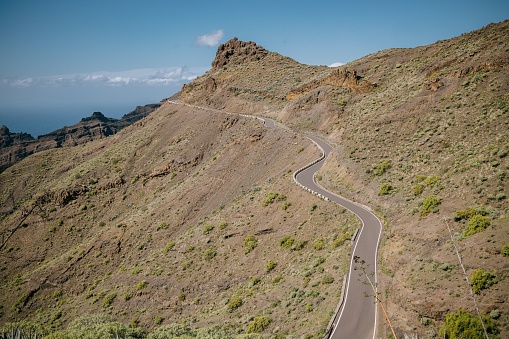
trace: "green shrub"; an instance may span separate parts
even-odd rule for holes
[[[44,337],[46,339],[72,339],[77,338],[84,339],[107,338],[111,338],[140,339],[144,337],[143,330],[136,328],[130,328],[128,325],[117,322],[110,316],[98,315],[95,314],[91,315],[87,315],[77,318],[68,326],[66,330],[58,331]]]
[[[261,281],[261,279],[257,276],[255,276],[251,278],[249,282],[249,287],[252,287],[260,283]]]
[[[111,295],[106,296],[103,302],[103,306],[106,307],[110,306],[115,298],[116,298],[117,294],[115,293],[109,294]]]
[[[424,185],[419,183],[414,186],[413,191],[414,196],[420,196],[423,192],[425,187]]]
[[[214,226],[210,224],[206,224],[203,229],[203,234],[207,235],[208,234],[214,229]]]
[[[143,280],[141,281],[135,285],[135,290],[138,291],[147,287],[148,283],[147,281]]]
[[[213,259],[217,254],[216,249],[213,247],[209,247],[203,252],[203,256],[205,260],[209,261]]]
[[[439,182],[441,178],[440,177],[439,175],[435,175],[431,176],[428,176],[425,180],[426,185],[431,186],[433,186]]]
[[[329,275],[324,275],[322,279],[322,283],[325,284],[331,284],[335,281],[333,277]]]
[[[380,196],[388,195],[392,193],[394,189],[394,187],[389,183],[383,183],[380,188],[378,194]]]
[[[165,325],[155,329],[149,334],[148,333],[147,339],[157,339],[180,338],[195,338],[194,331],[182,324],[174,323],[173,324]]]
[[[271,261],[268,262],[266,266],[266,271],[269,272],[273,270],[277,266],[277,262],[271,260]]]
[[[228,223],[227,222],[223,220],[223,221],[220,222],[218,226],[218,229],[221,230],[225,229],[228,225]]]
[[[284,202],[282,206],[282,210],[286,210],[285,211],[291,206],[291,203],[289,202]]]
[[[507,244],[502,248],[501,252],[504,257],[509,257],[509,244]]]
[[[283,281],[285,279],[281,276],[279,275],[275,277],[274,277],[272,281],[273,284],[277,284]]]
[[[489,315],[490,317],[491,318],[496,320],[497,319],[500,317],[500,311],[497,309],[493,309],[495,310],[491,310]]]
[[[167,253],[173,249],[176,243],[173,241],[169,241],[165,246],[163,249],[163,253]]]
[[[232,312],[240,307],[244,304],[243,299],[238,296],[233,296],[229,301],[227,305],[227,308],[229,312]]]
[[[373,166],[371,170],[371,172],[377,176],[380,176],[384,174],[391,166],[391,161],[387,160],[384,160],[378,164]]]
[[[259,333],[263,331],[271,324],[272,320],[270,317],[263,315],[259,315],[261,316],[256,316],[250,324],[249,324],[246,332],[249,333]]]
[[[325,246],[324,240],[323,238],[319,238],[314,241],[313,245],[316,251],[317,250],[322,250]]]
[[[166,229],[167,229],[169,225],[168,224],[167,222],[162,222],[157,228],[157,230]]]
[[[477,315],[473,315],[461,308],[460,307],[456,313],[450,313],[446,315],[446,320],[440,330],[440,337],[452,339],[471,338],[484,338],[485,336],[482,323]],[[495,336],[498,332],[497,325],[488,315],[483,315],[482,318],[487,333]]]
[[[342,246],[345,242],[346,241],[351,239],[351,235],[347,228],[345,228],[339,236],[333,240],[332,246],[335,248]]]
[[[495,275],[490,272],[485,271],[485,270],[481,268],[476,270],[472,273],[472,274],[470,283],[474,292],[474,293],[479,294],[481,290],[487,289],[496,283],[497,283],[497,279],[496,279]]]
[[[434,195],[430,195],[424,199],[423,204],[421,210],[421,215],[426,217],[429,213],[433,212],[434,213],[438,212],[438,206],[440,205],[441,201],[441,200],[438,196]]]
[[[244,238],[244,246],[246,247],[244,251],[245,254],[249,253],[257,247],[258,242],[257,238],[253,235],[249,235]]]
[[[312,213],[315,209],[316,211],[317,205],[313,203],[311,207],[311,211]]]
[[[485,208],[481,206],[479,206],[474,208],[472,207],[465,209],[456,211],[454,217],[455,221],[457,221],[466,220],[471,218],[475,215],[487,216],[490,212]]]
[[[280,195],[279,193],[273,192],[269,192],[266,197],[262,203],[262,204],[264,207],[275,202],[287,200],[285,195]]]
[[[305,245],[306,247],[307,241],[299,241],[295,243],[294,244],[291,249],[296,251],[300,251],[300,250],[304,249]]]
[[[287,249],[290,249],[294,243],[294,239],[292,237],[288,236],[284,236],[280,241],[280,246],[281,246]]]
[[[6,323],[0,326],[0,339],[36,339],[41,337],[49,331],[46,328],[28,321],[21,321],[17,322],[11,323]]]
[[[474,214],[469,220],[468,225],[464,232],[464,236],[469,236],[483,231],[488,227],[491,225],[491,220],[489,217],[477,214]]]

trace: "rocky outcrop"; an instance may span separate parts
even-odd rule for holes
[[[310,92],[324,85],[330,85],[347,89],[348,91],[358,93],[370,93],[377,85],[364,77],[358,74],[356,70],[351,70],[345,67],[340,67],[342,68],[334,69],[328,76],[305,84],[289,92],[286,98],[288,101],[293,100],[302,95]]]
[[[72,146],[107,137],[116,133],[126,127],[148,115],[159,107],[161,104],[150,104],[143,106],[139,106],[119,119],[105,117],[101,112],[95,112],[89,117],[85,117],[78,123],[72,126],[62,128],[45,135],[42,135],[35,139],[29,134],[25,133],[11,133],[6,126],[0,126],[0,172],[11,165],[34,153],[49,149],[61,147]]]
[[[251,41],[247,42],[240,41],[235,37],[224,44],[220,45],[216,53],[216,56],[212,63],[212,68],[221,68],[230,65],[236,65],[259,60],[260,60],[270,53],[262,47]]]

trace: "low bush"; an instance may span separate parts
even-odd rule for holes
[[[423,184],[419,183],[414,186],[413,191],[414,196],[419,196],[423,193],[425,186]]]
[[[335,281],[333,277],[329,275],[324,275],[322,279],[322,284],[331,284]]]
[[[214,226],[210,224],[206,224],[203,229],[203,234],[206,235],[210,233],[214,228]]]
[[[135,290],[138,291],[147,287],[148,283],[147,281],[143,280],[141,281],[135,285]]]
[[[501,252],[504,257],[509,257],[509,244],[507,244],[502,248]]]
[[[286,196],[275,192],[269,192],[266,197],[262,203],[263,206],[265,207],[275,202],[282,201],[286,200]]]
[[[325,243],[323,238],[319,238],[314,241],[313,245],[316,251],[317,250],[321,250],[325,247]]]
[[[271,260],[271,261],[268,262],[266,266],[266,271],[269,272],[273,270],[277,266],[277,262]]]
[[[244,251],[245,255],[249,253],[257,247],[258,242],[257,238],[253,235],[249,235],[244,238],[244,246],[246,247]]]
[[[392,193],[394,189],[394,188],[391,183],[383,183],[380,188],[378,194],[380,196],[388,195]]]
[[[205,260],[210,261],[215,257],[216,257],[217,253],[215,248],[213,247],[209,247],[203,252],[203,256]]]
[[[461,308],[460,307],[456,313],[450,313],[446,315],[446,320],[440,330],[440,337],[453,339],[460,338],[484,338],[485,336],[482,323],[477,315],[473,315]],[[494,336],[498,334],[497,324],[487,315],[483,315],[482,318],[487,333]]]
[[[371,172],[377,176],[380,176],[384,174],[391,166],[391,161],[387,160],[385,160],[376,165],[372,166],[371,171]]]
[[[163,253],[167,253],[173,249],[176,243],[173,241],[169,241],[165,246],[163,249]]]
[[[421,214],[422,216],[426,216],[430,213],[437,213],[438,211],[438,206],[440,205],[441,201],[441,200],[438,196],[434,195],[430,195],[424,199],[421,210]]]
[[[229,312],[232,312],[240,307],[244,304],[243,299],[238,296],[233,296],[229,301],[227,305],[227,308]]]
[[[498,282],[495,275],[490,272],[484,270],[484,269],[480,268],[480,269],[475,270],[472,274],[470,283],[474,292],[474,293],[479,294],[481,290],[487,289]]]
[[[272,320],[270,317],[263,315],[259,315],[261,316],[256,316],[250,324],[249,324],[246,332],[249,333],[259,333],[263,331],[271,324]]]
[[[280,241],[280,246],[281,246],[287,249],[290,249],[294,243],[295,240],[292,237],[288,236],[284,236]]]
[[[491,220],[489,217],[477,214],[474,214],[469,220],[467,227],[464,231],[464,236],[469,236],[483,231],[488,227],[491,225]]]

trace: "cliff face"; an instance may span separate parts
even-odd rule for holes
[[[79,122],[72,126],[62,128],[34,139],[30,134],[24,133],[11,133],[6,126],[0,126],[0,171],[21,160],[34,153],[54,148],[72,146],[107,137],[116,133],[126,127],[148,115],[159,107],[161,104],[151,104],[143,106],[139,106],[119,119],[105,117],[101,112],[95,112],[89,117],[84,118]]]

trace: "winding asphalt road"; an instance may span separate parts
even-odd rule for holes
[[[322,167],[333,148],[321,139],[313,136],[306,136],[311,140],[321,149],[323,155],[320,159],[298,171],[294,175],[295,181],[304,188],[325,199],[336,203],[352,212],[358,217],[362,224],[361,228],[354,239],[349,272],[343,297],[339,310],[335,316],[329,338],[338,339],[375,339],[377,323],[377,306],[374,292],[368,281],[368,278],[376,289],[377,281],[377,266],[376,262],[378,247],[382,230],[381,221],[366,207],[335,194],[320,186],[315,180],[315,173]],[[273,120],[249,115],[242,116],[259,119],[264,122],[265,126],[271,128],[276,128],[276,124]],[[179,104],[206,110],[219,111],[215,109],[209,109],[182,103],[169,101],[170,103]],[[353,259],[358,257],[363,263],[364,271],[360,269],[360,264]]]
[[[375,338],[377,319],[377,307],[373,289],[368,281],[368,276],[376,289],[377,279],[377,267],[376,262],[377,252],[382,230],[381,221],[368,208],[337,195],[320,186],[315,180],[315,173],[322,167],[333,148],[321,139],[311,136],[307,136],[324,152],[321,160],[295,173],[294,178],[298,184],[347,209],[358,217],[362,224],[354,242],[351,257],[349,274],[343,300],[332,329],[329,338],[338,339],[342,338],[369,339]],[[275,127],[274,121],[263,118],[266,127]],[[361,264],[353,262],[356,257],[363,262],[364,272],[360,268]]]

